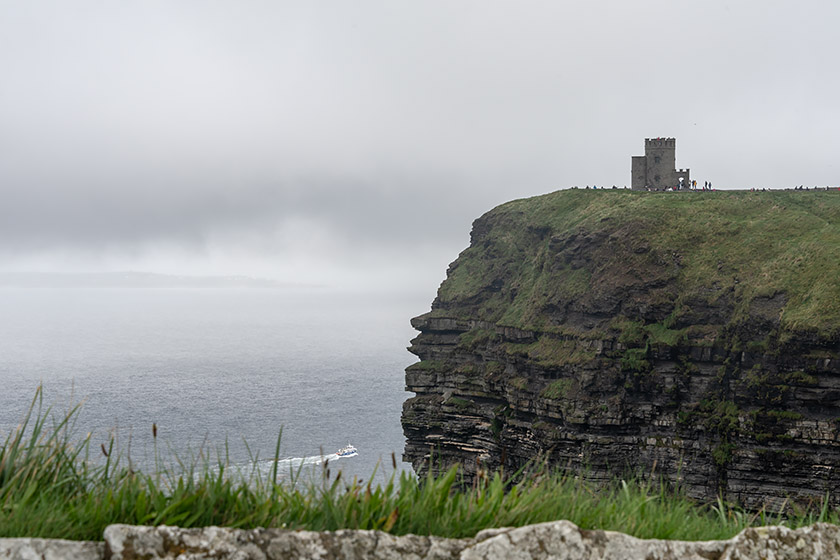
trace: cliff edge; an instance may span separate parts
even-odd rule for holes
[[[460,463],[468,478],[481,468],[515,469],[537,455],[598,482],[631,473],[679,484],[689,496],[710,500],[720,495],[751,508],[776,507],[784,500],[807,501],[828,495],[835,506],[840,502],[840,193],[821,191],[648,193],[619,190],[568,190],[503,204],[474,221],[470,246],[451,264],[430,312],[411,321],[420,333],[409,349],[421,359],[406,370],[407,390],[417,393],[404,404],[402,423],[407,440],[405,456],[419,474],[427,471],[432,453],[434,469]]]

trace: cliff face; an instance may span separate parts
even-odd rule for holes
[[[420,334],[409,347],[421,360],[406,370],[407,389],[417,394],[404,404],[405,457],[420,474],[426,471],[433,451],[435,469],[459,462],[469,477],[480,468],[516,468],[538,455],[596,481],[634,473],[680,484],[689,496],[713,500],[719,493],[750,508],[779,505],[785,498],[804,500],[829,496],[840,504],[840,192],[718,193],[651,193],[572,190],[504,204],[474,222],[470,245],[451,266],[429,313],[411,320]]]

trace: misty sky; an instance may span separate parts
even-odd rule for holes
[[[839,1],[820,1],[457,1],[174,1],[0,0],[0,270],[134,270],[186,274],[239,274],[321,284],[361,283],[426,288],[431,295],[451,262],[467,244],[471,221],[500,202],[573,186],[630,184],[630,156],[643,154],[644,137],[676,136],[678,167],[691,167],[693,178],[727,188],[840,184]]]

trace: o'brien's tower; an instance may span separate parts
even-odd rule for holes
[[[645,156],[632,156],[631,185],[632,189],[644,189],[648,188],[665,189],[671,187],[676,189],[680,187],[689,188],[690,184],[689,169],[676,169],[675,162],[675,156],[676,142],[675,138],[652,138],[645,140]]]

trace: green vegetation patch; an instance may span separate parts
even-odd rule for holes
[[[510,355],[524,357],[534,361],[543,366],[550,367],[558,367],[566,365],[587,363],[596,358],[596,351],[586,346],[586,341],[557,339],[549,335],[543,335],[536,341],[532,343],[506,343],[504,347]]]
[[[466,412],[477,408],[474,402],[470,400],[455,396],[452,396],[443,403],[446,405],[455,407],[458,411],[462,412]]]
[[[489,361],[484,364],[485,373],[490,376],[494,376],[502,374],[505,370],[505,366],[501,362],[495,361]]]
[[[541,391],[540,396],[550,399],[559,399],[566,398],[572,391],[576,385],[576,382],[572,379],[565,378],[567,379],[559,379],[552,382]]]
[[[647,329],[649,338],[666,345],[680,343],[685,325],[675,327],[663,322],[669,315],[692,324],[725,326],[714,322],[722,315],[724,323],[777,322],[783,331],[816,331],[828,337],[840,333],[840,265],[835,249],[840,245],[840,193],[785,191],[763,192],[652,193],[617,190],[568,190],[503,204],[475,221],[472,245],[460,255],[439,291],[438,308],[452,315],[483,319],[501,324],[539,330],[561,325],[584,332],[591,327],[569,321],[569,312],[600,313],[605,301],[639,301],[638,312],[650,315],[643,324],[664,323],[662,328]],[[640,316],[630,316],[631,323],[644,319]]]
[[[611,327],[620,333],[618,338],[618,342],[625,346],[630,348],[644,346],[647,339],[647,334],[645,330],[643,322],[630,320],[625,317],[613,319]]]
[[[840,522],[837,512],[817,503],[815,509],[777,514],[773,512],[745,513],[720,501],[713,506],[694,503],[680,493],[638,482],[617,481],[594,488],[577,477],[552,470],[537,462],[515,473],[482,473],[475,484],[466,485],[455,467],[442,474],[419,478],[406,471],[396,472],[396,458],[391,459],[392,474],[383,484],[331,475],[328,467],[317,480],[278,481],[276,468],[267,476],[234,474],[222,457],[215,464],[206,459],[168,469],[161,464],[154,474],[146,474],[130,469],[114,442],[93,450],[89,436],[76,441],[69,428],[78,409],[54,421],[38,407],[40,392],[19,430],[9,435],[0,448],[0,537],[35,537],[98,541],[109,524],[170,525],[185,527],[223,526],[248,529],[260,527],[318,531],[349,529],[380,530],[398,535],[411,534],[463,538],[488,528],[520,526],[566,518],[582,528],[621,531],[640,538],[695,540],[727,539],[746,527],[777,523],[795,527],[819,522]],[[501,431],[508,411],[499,408],[497,429]],[[108,454],[100,464],[91,460],[91,452]],[[280,439],[273,458],[277,463]]]
[[[744,374],[741,384],[750,396],[753,402],[765,408],[777,407],[783,403],[793,387],[798,386],[813,386],[819,384],[816,377],[800,370],[789,372],[779,372],[769,371],[756,364]]]
[[[644,348],[630,348],[625,351],[620,361],[622,370],[627,371],[641,373],[645,373],[651,370],[651,364],[647,359],[647,355],[649,350],[647,346]]]
[[[414,371],[437,372],[445,372],[450,368],[445,362],[437,360],[422,360],[411,365],[406,368],[406,371]]]
[[[672,329],[661,323],[653,323],[645,327],[649,342],[656,345],[662,345],[670,347],[676,347],[686,341],[686,329]]]
[[[458,341],[459,346],[467,349],[472,350],[481,345],[496,341],[500,339],[500,337],[494,330],[475,328],[461,334]]]
[[[716,442],[711,450],[713,460],[718,467],[725,467],[731,460],[735,447],[734,442],[741,429],[741,420],[742,412],[734,401],[715,398],[707,398],[696,404],[679,411],[677,419],[678,425],[684,428],[696,428],[701,427],[712,435]]]
[[[525,390],[528,386],[528,379],[522,376],[518,376],[510,379],[509,384],[512,387],[518,390]]]

